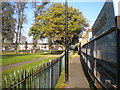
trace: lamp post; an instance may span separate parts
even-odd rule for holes
[[[65,81],[68,81],[69,79],[68,75],[69,77],[69,70],[68,63],[69,65],[68,58],[68,16],[67,18],[68,14],[68,5],[67,0],[65,0],[65,12],[66,10],[65,15],[65,31],[66,29],[65,34],[65,43],[66,47],[65,52]]]

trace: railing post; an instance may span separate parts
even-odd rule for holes
[[[16,84],[16,72],[14,70],[14,84]],[[16,90],[16,86],[13,88]]]
[[[18,82],[20,82],[20,73],[18,69]],[[20,90],[20,85],[19,83],[18,88]]]
[[[30,77],[29,79],[30,74],[30,70],[28,70],[28,81],[27,79],[28,90],[30,88],[29,84],[30,82],[29,81]]]
[[[31,89],[32,79],[32,69],[30,69],[30,87]]]
[[[34,75],[33,77],[33,67],[31,70],[31,88],[33,88],[34,84],[33,79]]]
[[[93,76],[94,74],[95,63],[94,54],[94,42],[96,41],[93,41],[92,44],[92,50],[91,48],[92,52],[92,58],[94,59],[93,62],[93,70],[92,68],[93,72]],[[94,77],[93,84],[95,82],[95,78]]]
[[[88,67],[88,62],[87,64],[88,58],[87,52],[88,46],[88,44],[86,44],[86,53],[85,51],[86,57],[86,64]]]
[[[59,64],[60,58],[59,56],[57,63],[57,69],[58,67],[57,71],[58,69],[57,74],[57,80],[59,76]]]
[[[35,71],[33,67],[33,73],[32,74],[33,78],[32,76],[33,81],[32,79],[33,84],[33,88],[35,88],[35,80],[34,82],[35,78],[35,74],[34,76]]]
[[[12,76],[10,72],[10,87],[12,84]]]
[[[51,65],[51,88],[53,88],[53,65]],[[52,60],[51,64],[53,62]]]
[[[22,86],[23,90],[26,90],[26,70],[23,70],[22,75],[22,80],[24,80],[24,83],[23,81]]]
[[[61,62],[63,55],[61,58],[60,56],[59,65],[59,77],[61,73]]]
[[[41,71],[39,74],[39,88],[41,88]],[[41,70],[40,67],[39,65],[39,70]]]
[[[35,84],[36,80],[35,82],[36,75],[34,74],[34,88],[36,88],[36,82]],[[36,72],[36,68],[34,68],[34,73]]]
[[[49,60],[50,64],[50,89],[51,87],[52,83],[51,85],[52,81],[51,83],[52,80],[51,79],[52,76],[51,75],[51,68],[52,70],[51,64],[52,66],[51,60]]]

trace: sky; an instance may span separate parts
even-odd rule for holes
[[[91,28],[98,15],[99,14],[102,7],[104,3],[105,2],[69,2],[68,5],[73,6],[73,7],[81,10],[84,16],[85,16],[89,23],[90,27]]]
[[[101,11],[103,4],[104,6],[104,2],[68,2],[68,6],[72,6],[77,9],[80,9],[82,11],[83,15],[87,20],[89,23],[90,27],[88,28],[91,28],[95,21],[97,17],[100,12],[100,9]],[[34,22],[33,20],[34,18],[32,9],[31,9],[29,5],[28,7],[25,11],[27,16],[27,20],[28,20],[26,24],[24,25],[23,32],[22,32],[24,36],[28,37],[27,38],[27,41],[30,42],[32,42],[32,37],[30,37],[28,36],[28,32],[30,28]],[[46,42],[46,40],[43,41]]]

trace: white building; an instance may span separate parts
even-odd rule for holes
[[[36,49],[39,50],[49,50],[49,45],[46,43],[42,43],[44,44],[39,43],[39,45],[38,43]],[[27,50],[32,50],[33,48],[33,44],[32,43],[28,43],[27,48]],[[19,50],[25,50],[25,44],[23,43],[24,44],[19,44]]]
[[[49,50],[49,46],[48,43],[38,43],[36,47],[36,50]],[[54,50],[63,50],[63,47],[58,45],[53,45],[52,48]],[[19,46],[19,50],[26,50],[25,45],[25,43],[20,43]],[[32,50],[33,48],[33,43],[28,43],[27,46],[27,50]],[[10,48],[9,46],[9,50],[14,50],[15,44],[14,42],[13,44]],[[2,50],[5,50],[5,47],[2,47]]]

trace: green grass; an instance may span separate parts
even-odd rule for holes
[[[39,58],[44,57],[46,57],[46,55],[36,54],[3,54],[2,57],[2,66],[6,65],[13,64],[21,62],[30,60]]]
[[[50,57],[46,59],[41,60],[30,63],[11,69],[2,72],[2,82],[3,82],[3,85],[2,86],[4,87],[4,76],[6,76],[7,77],[7,81],[9,79],[9,76],[11,72],[12,75],[13,76],[14,71],[16,72],[16,75],[17,75],[19,69],[20,72],[23,69],[27,70],[27,71],[30,70],[32,67],[34,69],[36,68],[36,66],[40,66],[42,63],[49,61],[50,59],[53,59],[57,57],[56,55],[52,57]],[[10,82],[8,81],[8,85]],[[13,77],[12,77],[13,78]]]
[[[68,85],[66,84],[65,83],[65,69],[63,69],[57,83],[55,87],[55,90],[60,89],[58,88],[63,88]],[[70,52],[69,55],[69,59],[67,60],[71,60],[74,53],[72,52]]]
[[[46,51],[41,50],[43,51],[40,50],[39,52],[38,50],[36,54],[15,54],[11,53],[11,54],[9,53],[5,53],[1,55],[0,54],[0,58],[2,55],[2,61],[0,59],[0,62],[2,62],[2,67],[3,66],[11,64],[13,64],[21,62],[30,60],[39,58],[44,57],[46,57],[46,55],[49,55],[47,56],[52,55],[49,51],[46,50]],[[55,52],[53,54],[57,53],[56,54],[61,54],[62,52],[63,51],[55,50],[51,52]],[[60,53],[58,53],[58,52],[59,52]]]
[[[68,85],[63,82],[65,82],[64,78],[65,80],[64,75],[65,77],[65,70],[63,69],[57,83],[55,87],[56,88],[64,88],[64,87]]]

